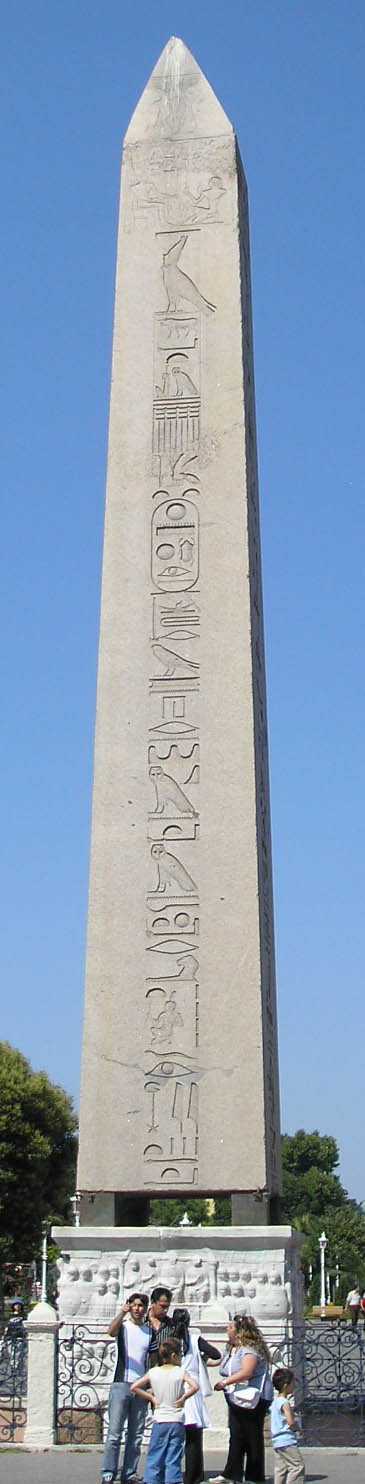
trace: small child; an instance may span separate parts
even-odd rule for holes
[[[182,1484],[181,1464],[184,1442],[184,1419],[176,1415],[183,1407],[186,1400],[199,1390],[198,1384],[185,1371],[184,1366],[180,1364],[180,1343],[175,1337],[166,1340],[160,1345],[158,1366],[153,1367],[142,1377],[131,1384],[131,1392],[151,1402],[154,1409],[154,1415],[144,1474],[144,1484]]]
[[[292,1484],[305,1478],[305,1470],[304,1461],[298,1445],[297,1431],[299,1425],[288,1399],[293,1390],[294,1378],[293,1370],[283,1367],[278,1367],[274,1373],[272,1379],[275,1390],[278,1394],[271,1403],[270,1412],[270,1422],[273,1447],[275,1451],[275,1461],[274,1484]]]

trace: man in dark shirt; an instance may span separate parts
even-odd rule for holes
[[[147,1360],[148,1368],[158,1363],[158,1350],[163,1341],[171,1336],[173,1329],[173,1322],[168,1313],[172,1295],[170,1289],[160,1285],[153,1288],[147,1318],[150,1328],[150,1341]]]

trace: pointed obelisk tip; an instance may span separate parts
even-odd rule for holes
[[[233,132],[231,124],[198,64],[180,37],[171,36],[157,61],[130,121],[125,140],[128,144],[140,138],[209,137]]]

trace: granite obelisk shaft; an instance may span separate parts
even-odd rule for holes
[[[131,1194],[243,1192],[262,1199],[264,1221],[280,1189],[279,1111],[264,653],[262,619],[247,200],[245,181],[231,125],[184,43],[172,38],[160,58],[131,121],[124,144],[117,263],[96,728],[80,1126],[79,1186],[82,1191]]]

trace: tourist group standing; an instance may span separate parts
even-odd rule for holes
[[[116,1478],[122,1433],[125,1426],[124,1454],[120,1478],[126,1483],[135,1480],[145,1426],[148,1403],[153,1407],[154,1415],[145,1472],[145,1484],[181,1484],[181,1465],[184,1443],[186,1447],[186,1469],[185,1484],[199,1484],[203,1477],[202,1429],[210,1423],[202,1398],[212,1390],[205,1366],[206,1361],[219,1363],[221,1353],[201,1336],[191,1337],[189,1331],[190,1314],[186,1308],[175,1309],[171,1318],[168,1313],[172,1296],[171,1291],[161,1285],[154,1288],[150,1300],[144,1293],[134,1292],[109,1326],[108,1334],[117,1340],[117,1361],[109,1398],[109,1422],[104,1454],[102,1474],[103,1484],[109,1484]]]
[[[102,1469],[102,1484],[110,1484],[116,1479],[122,1434],[125,1427],[123,1462],[119,1479],[126,1484],[136,1480],[148,1406],[152,1408],[153,1418],[144,1473],[144,1484],[182,1484],[182,1460],[185,1445],[185,1484],[200,1484],[204,1477],[202,1435],[209,1422],[204,1398],[213,1390],[206,1365],[219,1365],[219,1375],[214,1390],[224,1391],[228,1409],[229,1447],[225,1469],[211,1484],[249,1484],[261,1484],[264,1479],[264,1420],[270,1408],[273,1446],[275,1450],[275,1484],[298,1484],[304,1477],[304,1467],[298,1444],[298,1425],[291,1402],[293,1374],[282,1367],[274,1373],[275,1399],[270,1375],[270,1355],[263,1337],[253,1318],[238,1314],[228,1323],[226,1348],[223,1356],[198,1333],[190,1335],[190,1317],[187,1308],[176,1308],[170,1317],[171,1291],[161,1285],[153,1289],[150,1299],[144,1293],[134,1292],[109,1326],[109,1334],[117,1340],[117,1361],[109,1401],[109,1422]]]

